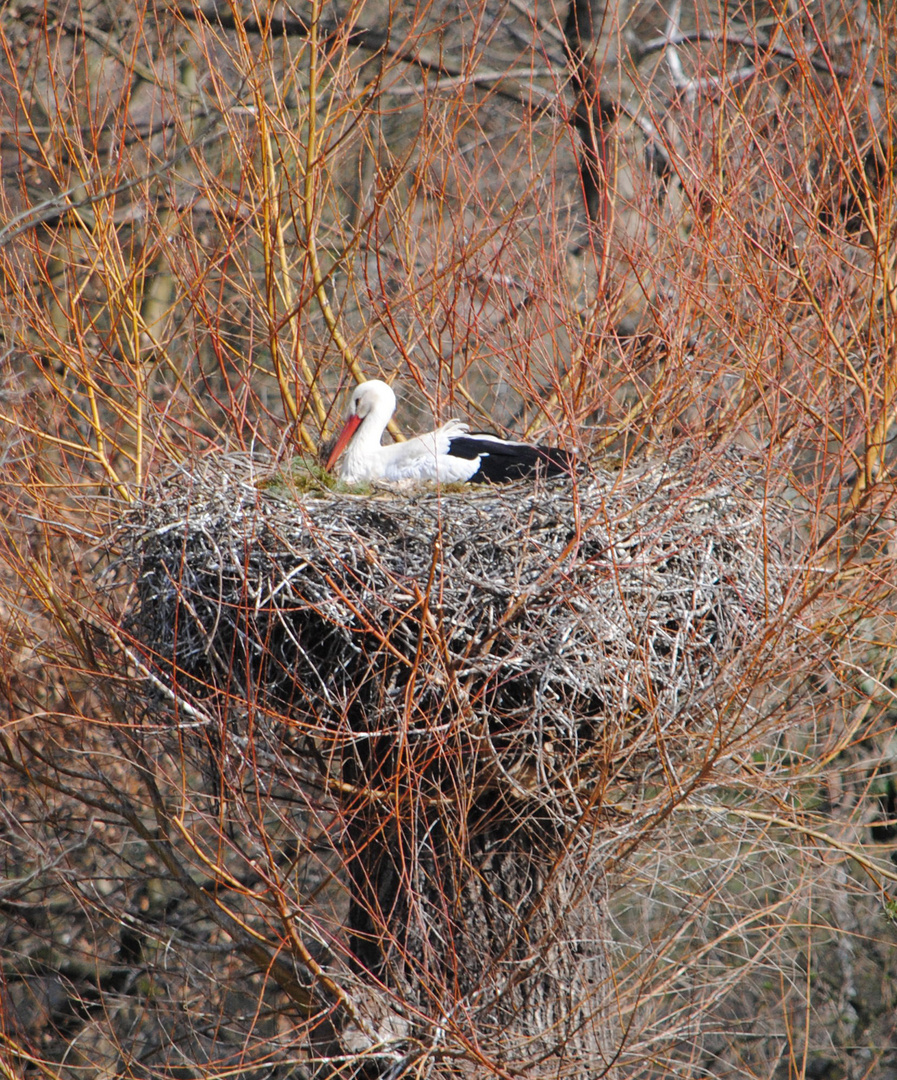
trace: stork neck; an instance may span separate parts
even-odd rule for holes
[[[345,452],[344,473],[363,479],[372,479],[379,475],[379,470],[376,465],[382,437],[393,410],[389,407],[389,403],[377,404],[363,420]]]

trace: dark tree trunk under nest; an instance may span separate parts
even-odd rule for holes
[[[258,482],[250,463],[217,463],[160,484],[124,522],[116,540],[136,570],[137,595],[129,629],[172,720],[188,715],[224,775],[252,739],[295,785],[296,763],[322,783],[341,827],[335,839],[351,897],[346,934],[353,958],[342,976],[383,1042],[390,1076],[428,1058],[428,1074],[484,1076],[488,1060],[529,1076],[598,1077],[608,1068],[612,1003],[604,906],[604,869],[618,853],[640,794],[652,786],[683,787],[712,765],[727,739],[762,721],[751,700],[754,688],[776,676],[792,637],[781,611],[788,568],[774,539],[787,517],[738,455],[719,455],[710,468],[688,454],[626,477],[610,473],[500,489],[383,491],[362,495],[276,493]]]
[[[350,871],[353,899],[349,919],[354,951],[362,968],[396,993],[403,1003],[407,1021],[391,1030],[432,1043],[434,1020],[450,1046],[473,1040],[485,1057],[515,1071],[545,1060],[545,1074],[583,1076],[602,1073],[608,1057],[607,1008],[610,991],[602,875],[593,858],[584,858],[584,843],[513,813],[511,807],[493,804],[474,807],[465,817],[418,808],[414,821],[384,822],[382,813],[365,815],[349,829]],[[470,1075],[456,1065],[452,1075]]]

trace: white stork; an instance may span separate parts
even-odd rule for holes
[[[338,474],[346,483],[355,484],[373,481],[436,480],[443,482],[504,482],[536,475],[550,476],[572,472],[576,457],[567,451],[505,440],[493,435],[469,432],[468,425],[453,418],[432,432],[398,443],[382,446],[381,438],[396,407],[396,397],[391,387],[380,379],[359,383],[354,392],[346,422],[329,455],[326,468],[330,471],[339,462]]]

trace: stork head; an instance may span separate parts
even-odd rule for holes
[[[394,392],[388,384],[382,380],[374,379],[362,383],[357,386],[352,396],[351,405],[347,420],[357,416],[361,421],[374,412],[386,416],[385,424],[391,418],[396,408],[396,397]]]
[[[374,379],[364,382],[358,385],[353,393],[345,424],[329,456],[326,468],[330,471],[364,422],[377,446],[384,429],[396,409],[396,397],[391,387],[383,381]]]

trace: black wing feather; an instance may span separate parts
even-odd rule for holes
[[[449,445],[449,454],[467,460],[473,460],[480,456],[480,464],[476,473],[470,478],[470,482],[485,482],[502,483],[539,475],[549,477],[572,472],[576,464],[576,456],[563,449],[533,446],[528,444],[502,441],[494,437],[486,438],[469,435],[452,438]]]

